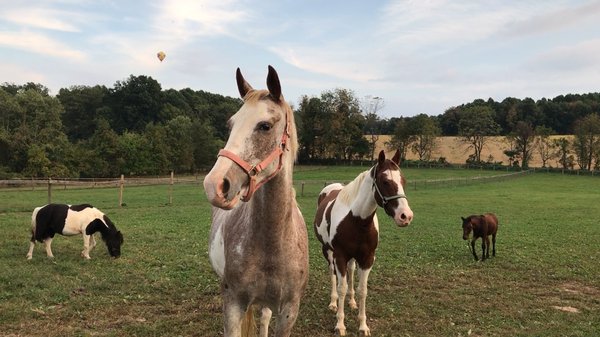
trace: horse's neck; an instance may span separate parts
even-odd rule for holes
[[[373,194],[372,186],[373,184],[373,180],[370,175],[370,171],[363,173],[363,176],[354,180],[351,184],[359,184],[351,188],[355,188],[354,197],[349,205],[350,209],[355,216],[359,216],[364,219],[373,215],[377,208],[377,204]]]
[[[250,210],[251,232],[257,236],[266,239],[285,235],[288,231],[292,229],[291,225],[293,213],[296,207],[292,182],[292,177],[291,166],[284,165],[279,173],[272,179],[257,190],[249,203]]]

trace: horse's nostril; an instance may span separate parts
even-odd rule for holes
[[[222,192],[224,197],[227,197],[227,195],[229,191],[230,187],[230,183],[228,179],[224,178],[226,179],[223,179],[222,188]]]
[[[408,219],[407,218],[405,214],[403,212],[401,215],[401,219],[404,220]]]

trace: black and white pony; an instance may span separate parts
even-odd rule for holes
[[[98,209],[88,204],[75,205],[57,204],[49,204],[44,206],[35,208],[32,214],[32,234],[29,251],[26,258],[31,260],[36,240],[44,243],[46,251],[48,257],[54,257],[51,250],[51,243],[53,238],[56,233],[67,236],[83,234],[84,248],[81,254],[85,259],[90,259],[89,253],[95,247],[96,243],[94,236],[95,232],[100,232],[103,240],[107,246],[109,254],[113,257],[119,257],[121,253],[120,249],[123,242],[123,235],[106,215]]]

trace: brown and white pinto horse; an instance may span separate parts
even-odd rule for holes
[[[352,309],[358,308],[354,298],[353,279],[355,261],[358,265],[359,331],[370,337],[370,331],[366,322],[366,301],[368,276],[373,265],[379,238],[379,227],[376,211],[378,206],[382,207],[398,226],[403,227],[409,225],[413,218],[413,213],[408,204],[404,191],[405,182],[399,167],[399,153],[398,150],[390,161],[382,150],[379,155],[377,164],[367,171],[363,172],[347,185],[333,184],[326,186],[319,195],[314,227],[317,237],[322,244],[323,254],[328,261],[332,284],[330,309],[337,312],[337,321],[335,329],[343,337],[346,333],[344,322],[344,302],[347,291],[349,290],[349,304]]]
[[[496,254],[496,250],[495,245],[498,226],[498,221],[497,216],[493,213],[486,213],[482,215],[472,215],[466,218],[461,217],[463,224],[463,239],[468,241],[471,231],[473,232],[473,237],[469,246],[475,260],[478,261],[478,257],[475,248],[475,243],[478,238],[482,237],[482,261],[489,257],[490,240],[488,235],[492,235],[493,250],[492,253],[494,257]]]
[[[296,202],[292,181],[293,166],[298,148],[296,129],[293,112],[282,96],[279,78],[275,70],[269,65],[267,79],[268,90],[255,90],[246,82],[238,67],[236,76],[238,88],[245,104],[229,119],[230,135],[215,164],[204,180],[204,186],[208,199],[213,206],[209,251],[210,260],[214,270],[221,279],[224,314],[224,337],[236,337],[246,333],[243,327],[253,326],[253,307],[262,309],[260,336],[267,337],[270,317],[274,311],[276,318],[275,337],[289,336],[298,314],[300,300],[308,281],[308,243],[306,226]]]

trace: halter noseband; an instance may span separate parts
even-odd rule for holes
[[[266,158],[259,163],[253,166],[234,153],[225,149],[221,149],[218,154],[218,156],[222,156],[231,160],[239,166],[248,176],[249,180],[249,184],[247,193],[239,199],[245,202],[249,201],[253,194],[264,184],[273,178],[281,169],[283,160],[282,159],[285,148],[286,150],[287,143],[290,133],[289,111],[286,108],[286,127],[282,136],[280,145],[275,148]],[[272,162],[278,158],[280,159],[276,170],[270,175],[260,182],[256,183],[256,176],[272,163]]]
[[[402,198],[407,199],[406,195],[404,194],[398,194],[391,196],[384,196],[381,192],[377,184],[377,168],[378,164],[376,164],[373,168],[373,186],[375,190],[381,199],[383,204],[382,207],[386,208],[385,207],[389,201]]]

